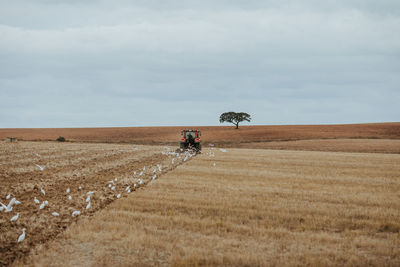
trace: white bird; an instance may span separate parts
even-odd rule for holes
[[[143,180],[141,179],[139,179],[139,183],[140,185],[143,184]]]
[[[16,199],[14,204],[17,205],[21,204],[21,202],[17,200]]]
[[[133,174],[134,175],[136,176],[136,171],[134,171]]]
[[[46,194],[44,189],[42,188],[41,187],[41,192],[44,196]]]
[[[45,205],[48,205],[48,201],[46,201],[48,200],[44,201]]]
[[[86,202],[90,202],[90,201],[91,196],[90,195],[86,198]]]
[[[162,166],[160,165],[158,165],[158,168],[159,172],[162,172]]]
[[[134,185],[135,189],[137,186],[136,182]]]
[[[42,202],[42,203],[39,208],[40,208],[41,211],[46,205],[45,202]]]
[[[111,190],[115,190],[115,186],[113,186],[112,185]]]
[[[131,192],[130,188],[127,192],[127,193],[131,193]]]
[[[66,191],[66,193],[70,193],[70,188],[67,188]]]
[[[146,169],[145,165],[143,168],[143,171],[147,170]]]
[[[10,197],[10,194],[9,193],[6,197],[7,201]]]
[[[69,195],[68,198],[68,200],[72,200],[72,196]]]
[[[125,190],[127,191],[130,190],[130,186],[127,186]]]
[[[26,229],[24,227],[23,229],[23,233],[19,236],[18,241],[18,243],[22,242],[25,238],[25,233]]]
[[[88,194],[86,195],[91,195],[95,192],[92,191],[90,191],[86,193]]]
[[[91,207],[91,202],[89,201],[86,207],[86,209],[92,208]]]
[[[140,176],[144,175],[143,174],[143,171],[141,171],[139,175]]]
[[[18,213],[10,219],[11,222],[16,221],[19,217],[19,213]]]
[[[82,190],[82,187],[80,186],[77,188],[80,190]]]
[[[112,186],[112,184],[108,184],[108,187],[111,188]]]
[[[152,179],[153,180],[155,180],[157,177],[157,175],[154,175]]]
[[[40,157],[40,154],[36,153],[34,153],[35,156]]]
[[[35,164],[42,172],[44,169],[45,168],[37,164]]]
[[[118,200],[121,196],[121,194],[118,194],[117,196]]]
[[[118,179],[116,178],[114,179],[115,183]]]
[[[4,208],[5,212],[8,212],[12,211],[12,207],[13,206],[9,207],[0,202],[1,206],[0,209],[1,207],[0,211],[2,211]]]
[[[11,208],[16,202],[16,198],[12,198],[9,203],[8,206],[8,208]]]
[[[41,203],[40,202],[35,196],[34,198],[34,202],[37,204]]]
[[[220,149],[220,151],[225,153],[226,152],[228,151],[225,149]]]
[[[73,217],[76,216],[80,215],[80,211],[74,211],[72,214]]]
[[[57,217],[58,215],[59,217],[59,213],[55,212],[53,212],[52,215]]]

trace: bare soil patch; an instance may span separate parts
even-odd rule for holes
[[[0,139],[4,139],[9,136],[24,140],[55,140],[60,136],[64,136],[68,141],[89,142],[125,143],[146,144],[167,144],[176,145],[179,141],[180,135],[180,131],[185,128],[196,128],[202,130],[203,134],[202,139],[204,144],[211,143],[222,146],[235,146],[241,143],[272,141],[315,139],[358,138],[400,139],[400,122],[395,123],[356,124],[338,125],[290,125],[268,126],[242,126],[237,130],[231,126],[189,127],[132,127],[98,128],[84,128],[22,129],[0,129]]]

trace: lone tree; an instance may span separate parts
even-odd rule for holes
[[[239,123],[243,121],[247,121],[250,122],[251,118],[252,117],[248,114],[243,112],[235,113],[237,112],[226,112],[220,115],[220,123],[227,122],[229,122],[235,125],[237,130],[239,127]]]

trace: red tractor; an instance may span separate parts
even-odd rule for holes
[[[200,140],[201,132],[202,131],[196,130],[186,129],[188,130],[182,130],[181,133],[182,139],[181,137],[180,144],[180,148],[185,150],[188,149],[193,149],[197,151],[195,152],[201,152],[201,144]]]

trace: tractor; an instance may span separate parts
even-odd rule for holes
[[[201,152],[201,145],[200,141],[201,131],[197,130],[188,129],[186,130],[182,130],[181,133],[182,138],[180,140],[180,149],[182,150],[186,150],[191,149],[196,151],[197,152]]]

